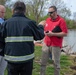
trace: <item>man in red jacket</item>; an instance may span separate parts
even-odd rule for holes
[[[45,29],[44,27],[45,30],[44,31],[45,34],[44,41],[42,49],[42,53],[41,64],[41,68],[40,75],[45,75],[45,71],[47,62],[51,53],[52,53],[52,58],[54,66],[54,75],[60,75],[60,58],[61,50],[60,49],[62,46],[63,37],[67,35],[67,28],[65,20],[57,14],[57,8],[55,6],[51,6],[48,11],[48,13],[50,17],[46,19]]]

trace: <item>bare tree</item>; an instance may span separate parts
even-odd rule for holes
[[[67,9],[66,4],[64,3],[64,1],[61,0],[15,0],[15,1],[22,1],[25,2],[26,6],[27,9],[26,9],[26,16],[30,17],[31,19],[35,20],[36,22],[39,22],[39,19],[44,16],[44,14],[46,14],[45,10],[48,9],[50,6],[55,5],[58,8],[58,12],[62,17],[69,17],[71,15],[71,12],[70,9]],[[11,5],[12,6],[13,5],[13,2],[12,3],[10,2],[9,5]],[[7,2],[7,5],[8,5],[8,2]],[[11,1],[11,0],[10,0]]]
[[[50,5],[55,5],[58,9],[59,10],[64,9],[66,7],[66,3],[65,5],[64,1],[60,0],[50,0]]]
[[[65,8],[58,11],[58,13],[63,17],[68,19],[71,15],[71,13],[70,9]]]
[[[48,0],[27,0],[25,1],[25,0],[16,0],[13,2],[12,3],[10,2],[11,3],[7,2],[7,5],[9,7],[9,6],[12,7],[13,3],[17,1],[22,1],[25,2],[26,5],[26,15],[34,20],[37,22],[39,22],[40,16],[42,16],[43,15],[43,13],[46,6],[47,6],[46,2],[48,2]],[[10,4],[8,5],[8,3]],[[11,1],[11,0],[10,1]]]
[[[30,2],[28,2],[27,7],[27,13],[25,13],[29,15],[27,16],[30,16],[36,20],[38,22],[40,18],[40,16],[42,16],[44,10],[46,5],[45,5],[47,1],[48,0],[30,0]]]

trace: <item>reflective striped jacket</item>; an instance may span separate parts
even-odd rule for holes
[[[12,16],[13,17],[9,19],[4,22],[1,28],[0,35],[1,36],[5,39],[5,48],[4,50],[5,60],[9,61],[7,62],[17,63],[29,61],[34,58],[34,46],[33,41],[35,40],[39,40],[43,39],[44,35],[44,31],[43,26],[35,24],[37,23],[29,19],[23,14],[15,14]]]

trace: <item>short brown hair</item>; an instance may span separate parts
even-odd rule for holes
[[[53,8],[56,12],[57,10],[56,6],[51,6],[48,8]]]
[[[14,4],[13,9],[15,11],[21,13],[23,12],[23,14],[26,10],[26,6],[24,2],[18,1]]]

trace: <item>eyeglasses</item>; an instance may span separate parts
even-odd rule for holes
[[[51,11],[53,12],[48,12],[48,14],[52,14],[56,11]]]

